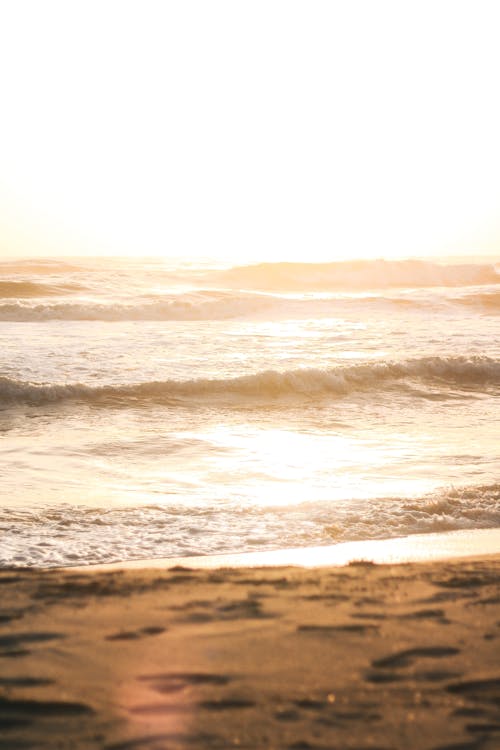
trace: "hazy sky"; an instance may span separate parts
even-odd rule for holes
[[[386,1],[254,0],[153,1],[99,0],[0,0],[0,254],[67,254],[216,255],[238,259],[280,258],[322,260],[356,255],[361,257],[494,252],[500,244],[500,108],[498,104],[500,3],[477,0]]]

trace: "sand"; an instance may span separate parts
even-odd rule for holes
[[[102,571],[173,567],[177,565],[198,568],[260,567],[295,566],[307,567],[344,566],[353,561],[367,560],[377,563],[427,562],[436,560],[467,558],[476,556],[479,550],[482,556],[500,554],[500,527],[490,529],[460,530],[432,533],[416,534],[405,537],[347,542],[313,547],[285,548],[267,551],[235,553],[166,559],[162,558],[130,561],[92,566],[94,570]],[[88,568],[73,568],[87,571]]]
[[[220,748],[403,750],[499,749],[500,743],[500,555],[480,558],[391,565],[360,563],[344,567],[199,569],[61,570],[44,571],[13,569],[0,571],[0,748],[140,750]]]

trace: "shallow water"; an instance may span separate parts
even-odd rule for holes
[[[0,389],[1,531],[0,564],[54,565],[252,550],[398,536],[429,531],[500,526],[499,442],[500,426],[500,278],[492,264],[466,262],[451,264],[368,261],[345,264],[278,264],[228,269],[218,264],[115,260],[0,263]]]

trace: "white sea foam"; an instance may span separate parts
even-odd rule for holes
[[[413,534],[461,529],[493,528],[500,525],[500,484],[443,490],[435,494],[410,500],[396,497],[329,503],[312,502],[289,507],[272,507],[262,508],[242,507],[222,508],[210,507],[190,508],[188,514],[183,506],[163,505],[129,508],[105,509],[66,505],[33,509],[0,509],[0,531],[2,535],[0,566],[19,565],[51,566],[101,563],[132,559],[224,553],[229,547],[241,551],[259,550],[287,546],[301,546],[354,540],[388,538]]]

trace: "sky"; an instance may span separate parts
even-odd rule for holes
[[[115,0],[0,0],[0,256],[76,255],[212,256],[237,260],[333,260],[354,257],[398,257],[497,253],[500,245],[500,114],[498,95],[500,6],[497,2],[449,0],[328,0],[202,0],[140,1]]]

